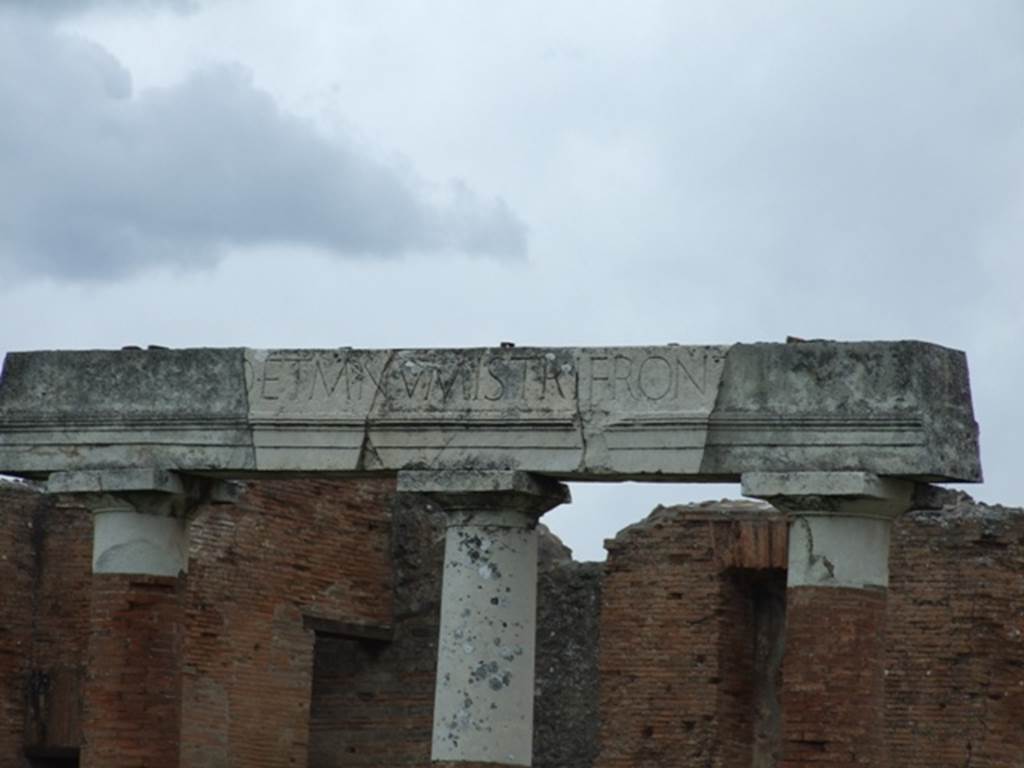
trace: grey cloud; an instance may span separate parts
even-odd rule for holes
[[[255,88],[243,71],[229,67],[205,71],[173,87],[134,94],[130,74],[103,48],[79,39],[58,35],[41,23],[0,24],[0,108],[7,117],[0,124],[0,266],[10,270],[76,279],[125,275],[158,263],[197,268],[214,263],[225,245],[305,244],[348,256],[388,256],[410,251],[456,251],[505,257],[521,257],[526,247],[525,227],[503,201],[482,198],[462,182],[434,187],[377,159],[361,148],[325,139],[309,125],[279,110],[270,96]]]
[[[193,12],[198,9],[199,4],[198,0],[0,0],[0,10],[7,9],[18,12],[51,17],[82,14],[97,10],[126,10],[138,12],[146,12],[162,9],[166,9],[181,13]]]

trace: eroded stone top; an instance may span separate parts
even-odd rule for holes
[[[0,471],[31,476],[76,469],[146,467],[234,475],[262,472],[392,472],[404,469],[498,468],[530,471],[567,479],[731,480],[752,471],[862,471],[928,480],[980,480],[978,453],[965,356],[961,352],[919,342],[811,343],[792,344],[574,348],[497,348],[405,350],[281,350],[217,349],[33,352],[8,354],[0,384]]]

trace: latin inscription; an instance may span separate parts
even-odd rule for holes
[[[657,401],[667,398],[678,399],[682,395],[706,395],[708,381],[708,362],[707,355],[700,356],[651,354],[636,356],[620,353],[611,353],[606,355],[591,355],[589,359],[591,389],[590,394],[591,400],[599,399],[603,396],[618,399]]]
[[[719,347],[662,347],[571,350],[519,349],[500,350],[300,351],[251,351],[247,359],[246,372],[250,400],[258,409],[286,413],[292,411],[365,412],[374,407],[387,411],[448,410],[489,411],[509,409],[548,410],[624,407],[628,410],[703,410],[713,402],[725,354]]]

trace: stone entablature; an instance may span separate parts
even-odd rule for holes
[[[961,352],[921,342],[810,342],[793,344],[574,348],[497,348],[396,350],[285,350],[213,349],[29,352],[8,354],[0,384],[0,471],[35,477],[62,471],[144,467],[229,476],[257,473],[389,473],[412,469],[515,469],[571,480],[736,480],[746,472],[860,471],[919,480],[979,481],[981,474],[965,356]]]

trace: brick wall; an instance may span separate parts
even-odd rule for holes
[[[406,499],[392,507],[392,483],[272,482],[253,484],[238,506],[206,507],[192,525],[191,571],[182,590],[181,768],[270,766],[423,768],[429,760],[442,548],[441,517]],[[697,766],[772,768],[778,764],[780,667],[786,532],[780,516],[741,502],[660,509],[610,542],[607,564],[572,564],[550,539],[544,538],[539,596],[535,762],[537,768],[601,768]],[[885,732],[892,765],[910,768],[1024,768],[1024,512],[977,504],[950,494],[899,521],[894,532],[891,587],[886,610],[885,673]],[[50,500],[23,487],[0,487],[0,766],[24,767],[24,747],[74,746],[79,743],[80,678],[91,628],[102,637],[92,652],[125,657],[116,668],[140,681],[161,670],[136,648],[101,650],[107,616],[134,610],[170,611],[154,581],[142,590],[152,605],[112,588],[90,595],[91,519],[69,499]],[[859,605],[841,605],[831,589],[828,604],[808,611],[798,594],[789,596],[790,656],[815,663],[820,672],[801,683],[799,663],[788,664],[789,699],[803,686],[804,702],[789,705],[791,723],[804,708],[808,725],[794,737],[812,748],[857,737],[844,729],[840,703],[822,715],[821,667],[839,690],[874,663],[863,641],[840,648],[845,623],[863,620]],[[92,746],[117,736],[114,718],[91,712],[85,730]],[[153,624],[144,647],[169,654],[168,615]],[[92,675],[109,673],[112,665],[93,664]],[[172,706],[147,694],[144,706]],[[145,687],[172,692],[173,681]]]
[[[212,506],[202,510],[192,525],[183,701],[182,765],[191,768],[304,768],[310,749],[310,708],[314,662],[314,631],[305,625],[304,618],[378,628],[392,625],[390,542],[390,509],[393,481],[297,481],[275,480],[251,484],[238,504]]]
[[[317,636],[311,719],[310,768],[359,768],[425,766],[429,763],[440,599],[440,579],[444,542],[440,515],[429,516],[417,501],[400,497],[393,506],[394,617],[393,642],[384,643],[323,635]]]
[[[91,518],[82,509],[64,499],[44,496],[29,486],[0,481],[0,582],[3,586],[3,598],[0,602],[0,766],[28,766],[26,754],[73,757],[81,741],[81,691],[89,626],[89,581],[91,577]]]
[[[862,589],[801,586],[787,589],[786,649],[783,665],[782,711],[782,767],[787,768],[810,766],[888,766],[885,750],[883,677],[886,598],[885,589]]]
[[[184,578],[112,574],[93,574],[92,581],[88,659],[84,696],[82,768],[172,768],[178,765],[182,706],[181,665],[182,659]]]
[[[20,485],[0,485],[0,576],[5,590],[0,628],[0,765],[19,765],[26,747],[41,761],[44,755],[72,755],[83,740],[81,717],[83,697],[91,702],[85,718],[83,765],[115,766],[131,736],[117,707],[142,708],[175,733],[164,744],[182,742],[182,766],[304,766],[307,759],[314,631],[303,624],[305,618],[376,627],[391,624],[390,482],[264,482],[251,486],[237,506],[212,506],[202,510],[192,525],[192,572],[185,583],[105,576],[93,583],[91,571],[91,516],[70,499],[46,497]],[[177,756],[162,746],[158,727],[144,739],[153,750],[149,757],[126,755],[149,765],[177,765]],[[167,677],[176,663],[185,667],[182,683]],[[82,678],[87,651],[93,660],[84,692]],[[170,630],[176,623],[188,627],[180,637]],[[179,738],[175,724],[179,707],[183,714]]]
[[[72,499],[64,497],[42,497],[32,516],[34,575],[32,652],[28,722],[26,741],[28,748],[48,753],[70,754],[82,743],[81,711],[88,639],[91,631],[90,612],[92,515]]]
[[[0,582],[3,586],[3,597],[0,601],[0,765],[21,766],[24,744],[28,682],[31,658],[33,570],[32,553],[33,513],[41,504],[41,496],[30,489],[0,481]]]
[[[923,509],[904,516],[895,527],[892,550],[886,664],[886,716],[891,764],[903,768],[1019,768],[1024,765],[1024,510],[977,504],[964,494],[946,493],[937,498],[936,509]]]
[[[755,689],[755,681],[774,680],[777,670],[755,672],[755,666],[769,663],[778,655],[756,647],[755,583],[767,590],[778,589],[780,570],[786,559],[786,530],[781,516],[757,503],[732,502],[656,509],[645,521],[626,529],[605,545],[609,552],[603,588],[600,659],[600,753],[595,763],[599,768],[633,768],[637,766],[703,766],[740,768],[754,764],[754,732],[765,694]]]

